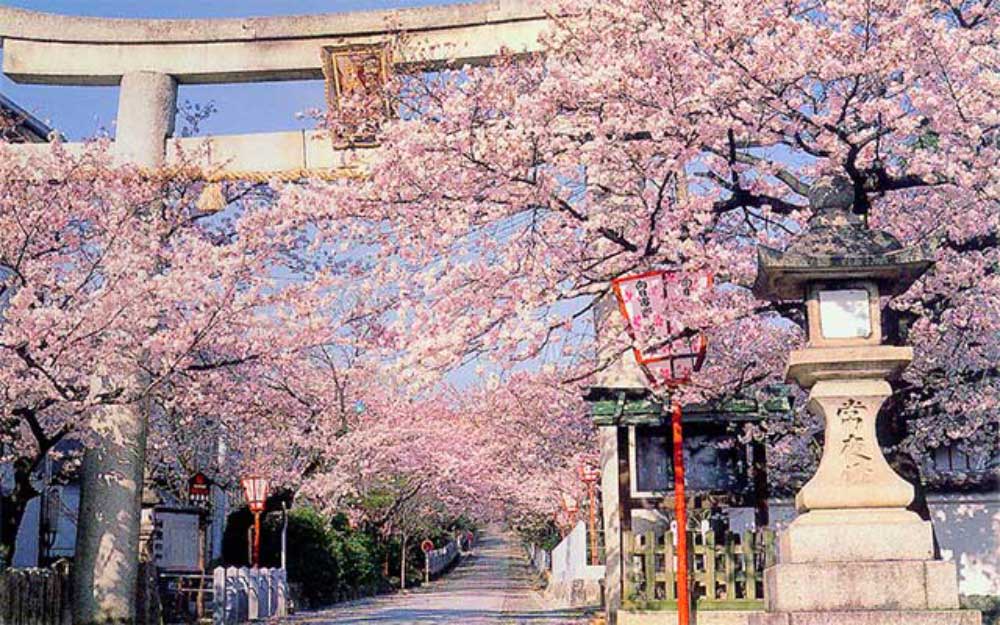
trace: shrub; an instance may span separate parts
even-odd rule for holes
[[[961,596],[961,608],[978,610],[982,612],[983,625],[1000,625],[1000,596],[975,595]]]
[[[310,605],[321,605],[333,602],[344,583],[343,559],[338,556],[337,541],[326,520],[312,508],[294,508],[288,515],[287,562],[289,582],[301,587],[301,598]],[[283,518],[281,514],[269,514],[262,535],[262,566],[280,567],[280,542]]]

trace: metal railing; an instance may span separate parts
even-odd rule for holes
[[[174,573],[161,571],[158,580],[158,588],[162,609],[163,623],[185,623],[196,622],[212,612],[214,601],[214,581],[212,575],[193,573]]]

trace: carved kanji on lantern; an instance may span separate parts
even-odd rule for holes
[[[873,456],[869,450],[869,443],[863,434],[864,414],[865,408],[864,404],[854,399],[848,399],[837,411],[837,415],[846,435],[842,438],[840,454],[845,458],[844,462],[843,477],[848,482],[862,482],[869,478],[873,472],[871,464]]]
[[[326,93],[329,115],[335,143],[354,145],[372,144],[381,123],[391,115],[391,108],[384,92],[384,88],[389,79],[392,65],[392,53],[388,43],[337,47],[325,47],[322,52],[323,69],[326,82]]]

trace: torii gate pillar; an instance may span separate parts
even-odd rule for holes
[[[104,407],[95,417],[94,429],[101,434],[99,441],[85,452],[82,468],[82,488],[73,581],[73,622],[79,625],[134,624],[139,565],[139,543],[146,448],[147,418],[145,402],[133,402]],[[117,126],[116,151],[123,160],[144,167],[157,167],[164,163],[166,138],[173,132],[176,109],[177,83],[170,75],[152,72],[137,72],[124,75],[121,82]],[[137,376],[138,372],[114,372],[120,376]],[[95,380],[96,386],[105,386],[105,380]],[[128,380],[118,380],[116,387]]]
[[[123,75],[120,87],[115,150],[123,160],[145,167],[156,167],[163,164],[166,150],[166,139],[173,134],[176,114],[177,82],[172,76],[158,72],[138,71]]]

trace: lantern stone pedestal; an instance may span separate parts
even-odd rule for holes
[[[778,563],[765,571],[765,613],[751,616],[750,625],[979,625],[979,613],[959,610],[956,564],[933,559],[932,525],[906,509],[914,497],[913,487],[894,472],[884,458],[875,436],[878,411],[892,392],[888,380],[896,376],[912,359],[911,347],[867,346],[843,348],[813,348],[792,352],[787,376],[810,390],[808,409],[825,420],[824,451],[816,474],[795,498],[800,515],[780,536]]]
[[[870,229],[854,207],[857,189],[846,177],[818,178],[808,193],[813,215],[805,232],[796,237],[784,251],[759,247],[755,295],[773,301],[805,300],[808,347],[791,354],[786,376],[810,391],[808,409],[825,421],[824,449],[817,472],[795,499],[799,516],[779,538],[778,563],[764,572],[765,613],[751,616],[749,625],[979,625],[980,613],[958,610],[957,572],[954,563],[934,559],[932,525],[907,509],[914,499],[914,488],[890,469],[875,437],[879,410],[892,393],[890,384],[913,359],[912,347],[883,345],[882,298],[902,294],[933,265],[933,253],[919,246],[905,248],[888,232]]]

